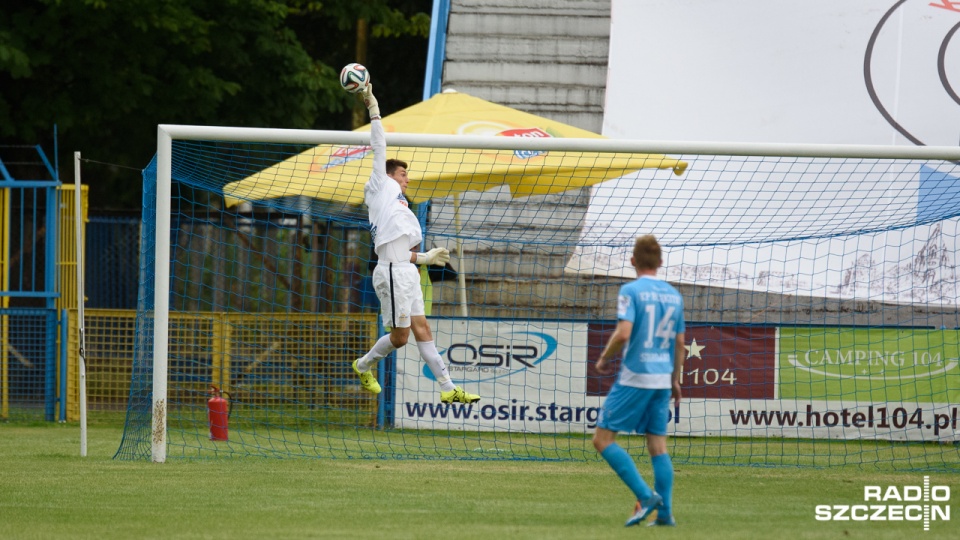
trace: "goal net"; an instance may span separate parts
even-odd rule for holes
[[[783,465],[866,465],[899,469],[959,470],[960,318],[956,260],[960,209],[960,150],[947,148],[682,143],[579,139],[388,134],[388,156],[408,161],[411,181],[407,195],[424,228],[424,247],[447,247],[454,257],[447,266],[420,269],[433,338],[455,382],[483,399],[470,405],[440,403],[438,385],[412,342],[380,362],[376,371],[384,391],[376,396],[361,389],[350,365],[385,332],[370,277],[375,263],[362,193],[372,162],[368,133],[161,126],[157,157],[144,172],[143,251],[131,396],[123,441],[116,455],[123,458],[262,456],[563,460],[598,460],[590,440],[603,399],[616,377],[599,375],[593,366],[615,326],[619,287],[635,277],[629,258],[635,236],[652,232],[665,248],[660,275],[683,293],[687,328],[682,403],[671,412],[670,452],[678,462]],[[643,437],[622,434],[623,445],[642,453]]]

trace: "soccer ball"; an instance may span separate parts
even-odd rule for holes
[[[371,81],[370,73],[363,65],[356,63],[352,63],[343,67],[340,74],[340,83],[344,90],[351,93],[357,93],[361,92],[369,86]]]

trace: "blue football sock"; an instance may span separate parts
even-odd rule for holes
[[[604,450],[601,454],[611,467],[634,494],[638,500],[645,500],[652,496],[652,491],[641,477],[635,464],[631,456],[621,447],[617,444],[613,443]]]
[[[658,518],[665,518],[672,515],[672,493],[674,481],[674,471],[669,454],[664,453],[651,458],[655,480],[655,490],[663,499],[662,508]]]

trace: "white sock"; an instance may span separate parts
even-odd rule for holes
[[[357,367],[360,372],[367,372],[383,358],[397,349],[390,340],[390,335],[388,334],[381,337],[375,344],[371,350],[358,360]]]
[[[421,358],[426,362],[440,385],[442,391],[450,391],[456,388],[452,381],[444,362],[437,349],[434,342],[417,342],[417,346],[419,350]]]

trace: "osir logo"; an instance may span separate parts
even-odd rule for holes
[[[529,331],[525,332],[515,332],[489,338],[453,343],[443,350],[438,351],[446,363],[452,379],[457,382],[480,382],[492,380],[536,368],[538,364],[551,357],[556,352],[558,345],[557,338],[545,333]],[[436,379],[429,367],[424,362],[423,375],[432,380]]]
[[[940,485],[930,485],[930,476],[923,476],[923,485],[887,486],[864,486],[863,504],[817,505],[815,509],[815,520],[820,521],[912,521],[923,522],[923,531],[929,531],[931,521],[950,521],[950,486]]]

